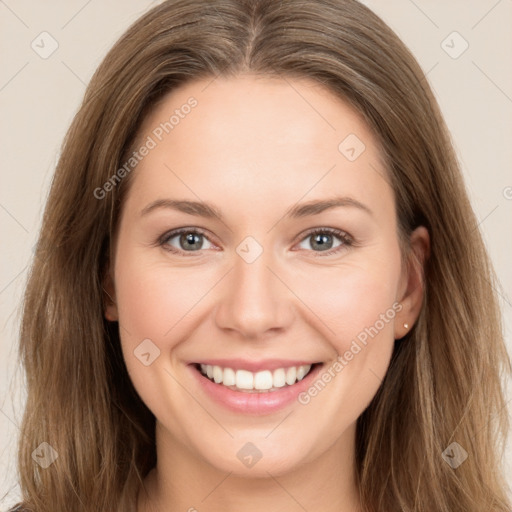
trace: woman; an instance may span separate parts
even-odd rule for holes
[[[503,511],[511,509],[499,463],[499,443],[507,432],[507,416],[499,372],[511,369],[503,341],[491,268],[439,108],[418,64],[393,32],[369,10],[355,1],[187,1],[164,2],[137,21],[111,50],[92,79],[82,105],[68,133],[47,204],[39,244],[25,298],[20,351],[27,375],[28,397],[20,438],[19,463],[24,509],[39,511],[278,510],[395,511]]]

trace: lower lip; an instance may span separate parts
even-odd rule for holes
[[[239,391],[235,391],[221,384],[217,384],[211,381],[200,372],[194,365],[190,365],[191,370],[207,395],[212,399],[226,408],[238,413],[261,415],[275,412],[284,408],[297,400],[298,395],[309,387],[314,379],[319,373],[323,365],[319,364],[312,369],[304,379],[290,386],[285,386],[275,391],[257,393],[257,392],[252,393]]]

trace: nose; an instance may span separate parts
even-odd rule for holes
[[[228,275],[223,285],[221,296],[215,315],[216,324],[220,329],[236,332],[242,337],[254,339],[266,337],[272,332],[276,333],[284,331],[291,323],[294,317],[292,300],[293,294],[282,281],[286,282],[276,270],[271,258],[264,251],[259,258],[250,264],[236,254],[234,258],[234,268]]]

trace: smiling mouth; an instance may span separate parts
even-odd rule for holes
[[[293,366],[285,368],[278,368],[274,370],[264,370],[256,372],[241,369],[237,370],[230,368],[226,368],[215,365],[197,364],[194,365],[195,369],[205,378],[214,383],[235,391],[247,393],[266,393],[278,391],[281,389],[292,386],[304,379],[311,371],[323,363],[316,363],[298,366]]]

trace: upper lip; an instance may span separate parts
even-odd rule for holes
[[[238,358],[234,359],[207,359],[196,361],[193,364],[217,366],[224,368],[230,368],[234,370],[245,370],[253,372],[268,370],[274,370],[280,368],[296,367],[306,365],[312,365],[319,361],[294,360],[280,359],[269,359],[257,361]]]

